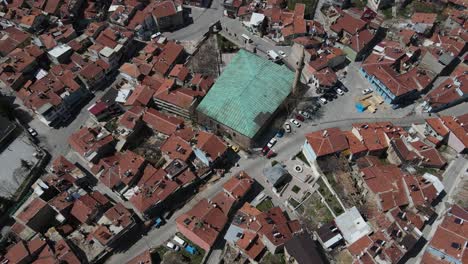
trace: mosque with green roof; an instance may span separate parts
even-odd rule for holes
[[[244,148],[252,147],[253,143],[272,119],[282,104],[291,92],[295,74],[285,66],[280,65],[245,50],[240,50],[233,58],[204,98],[198,106],[197,111],[198,122],[217,132],[227,135]]]

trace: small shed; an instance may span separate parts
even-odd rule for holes
[[[289,172],[279,163],[271,167],[265,168],[264,167],[263,173],[266,178],[267,182],[268,182],[274,187],[280,186],[289,176]]]

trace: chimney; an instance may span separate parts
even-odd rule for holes
[[[297,68],[295,73],[295,77],[292,89],[292,93],[293,95],[297,95],[298,90],[298,84],[300,83],[301,79],[302,71],[304,67],[304,60],[305,54],[304,47],[302,47],[301,50],[301,54],[298,62],[299,64]]]

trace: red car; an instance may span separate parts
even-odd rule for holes
[[[296,119],[302,122],[306,119],[302,116],[303,115],[298,114],[295,116]]]
[[[271,149],[266,156],[268,159],[273,157],[277,155],[277,153],[272,149]]]

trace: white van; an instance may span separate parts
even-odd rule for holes
[[[280,57],[275,51],[271,50],[270,50],[268,51],[267,52],[268,56],[273,60],[276,61],[280,59]]]
[[[173,239],[175,242],[183,247],[185,247],[187,244],[187,242],[182,239],[176,235],[175,235]]]
[[[252,43],[253,42],[251,38],[245,34],[240,35],[243,37],[241,38],[244,38],[247,42],[248,43]]]

